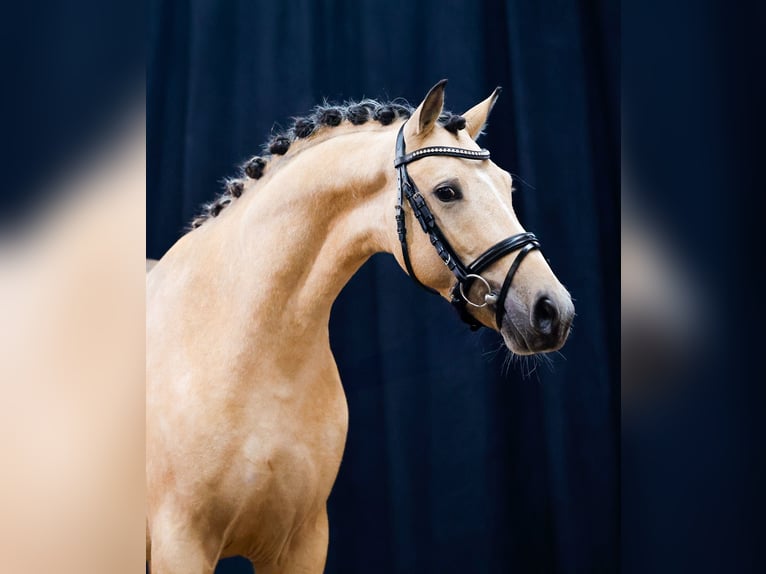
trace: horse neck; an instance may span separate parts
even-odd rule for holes
[[[277,161],[270,176],[247,190],[238,201],[243,203],[227,214],[226,210],[212,223],[224,237],[219,244],[228,246],[226,257],[234,258],[221,266],[222,280],[231,290],[228,302],[238,308],[236,314],[256,325],[267,324],[269,332],[293,338],[326,333],[332,304],[344,286],[363,263],[375,252],[390,251],[390,227],[394,226],[392,205],[394,201],[393,138],[392,129],[368,131],[349,131],[291,153]]]

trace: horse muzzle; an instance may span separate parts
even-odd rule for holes
[[[562,287],[563,293],[544,291],[539,293],[528,303],[519,300],[515,293],[509,294],[504,303],[505,314],[499,328],[506,344],[514,353],[524,355],[556,351],[562,347],[568,338],[575,312],[571,298]]]

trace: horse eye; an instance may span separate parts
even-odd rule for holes
[[[449,186],[443,186],[436,189],[434,193],[439,200],[446,203],[456,201],[462,198],[461,192]]]

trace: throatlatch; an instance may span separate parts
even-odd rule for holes
[[[437,292],[422,283],[417,277],[412,267],[407,244],[404,202],[406,198],[416,218],[442,260],[458,279],[451,293],[451,303],[457,310],[462,320],[468,324],[473,331],[483,326],[468,312],[467,305],[479,308],[495,304],[495,319],[497,328],[501,330],[504,311],[504,304],[514,276],[524,258],[533,250],[540,248],[540,244],[533,233],[527,232],[514,235],[493,245],[469,265],[465,265],[444,236],[425,200],[408,174],[406,165],[428,156],[445,156],[482,161],[490,159],[490,153],[485,148],[479,151],[447,146],[435,146],[422,148],[407,154],[404,139],[405,122],[398,131],[394,166],[397,170],[398,189],[396,211],[397,230],[406,269],[411,278],[422,288],[433,293]],[[501,258],[515,250],[520,250],[508,271],[499,292],[493,290],[488,281],[481,276],[481,272]],[[467,298],[467,294],[475,281],[480,281],[486,289],[483,302],[476,303]]]

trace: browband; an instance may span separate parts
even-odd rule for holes
[[[424,157],[439,155],[440,156],[448,156],[469,159],[482,160],[486,160],[490,158],[490,153],[487,149],[477,150],[471,150],[447,146],[432,146],[430,147],[422,148],[410,153],[396,158],[394,165],[397,168]]]

